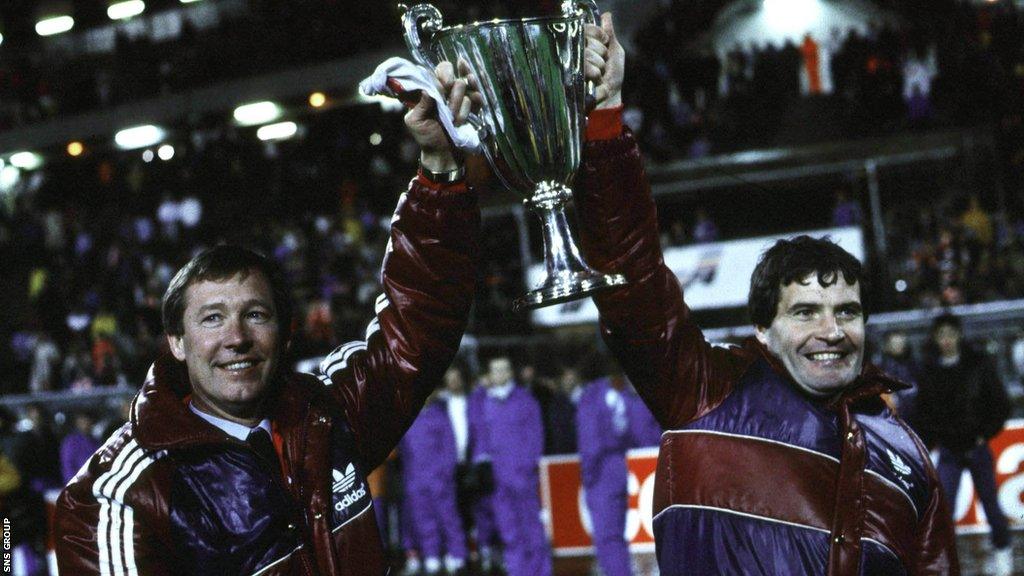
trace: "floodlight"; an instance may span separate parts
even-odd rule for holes
[[[36,33],[40,36],[50,36],[66,32],[70,30],[74,27],[74,20],[71,16],[65,15],[58,15],[45,18],[38,21],[35,26]]]
[[[128,19],[142,13],[145,9],[145,3],[141,0],[125,0],[113,2],[108,6],[107,13],[108,17],[112,20],[119,20]]]
[[[298,128],[295,122],[282,122],[263,126],[257,130],[257,136],[261,141],[280,140],[287,139],[293,137],[297,132]]]
[[[822,6],[820,0],[763,0],[763,15],[764,23],[769,30],[784,34],[805,31],[811,27],[821,16]]]
[[[34,170],[42,165],[42,157],[36,153],[27,151],[23,151],[12,154],[9,159],[9,163],[10,165],[23,170]]]
[[[236,108],[233,114],[234,118],[239,125],[246,126],[250,126],[262,124],[273,121],[280,117],[281,113],[281,109],[276,103],[269,101],[263,101],[243,105]]]
[[[152,125],[142,125],[121,130],[115,134],[115,142],[117,146],[123,149],[128,150],[151,146],[158,143],[163,140],[166,134],[162,128]]]
[[[167,161],[173,158],[175,154],[175,149],[172,145],[168,144],[164,144],[158,148],[157,153],[158,157],[162,160]]]

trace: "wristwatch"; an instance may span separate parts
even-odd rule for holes
[[[459,181],[465,178],[466,170],[463,164],[453,170],[444,172],[433,172],[420,164],[420,171],[426,178],[435,183],[440,184],[451,184]]]

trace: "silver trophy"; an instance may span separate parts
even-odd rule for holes
[[[546,278],[539,286],[514,301],[513,310],[532,309],[586,297],[596,291],[626,284],[623,275],[598,273],[584,262],[568,225],[565,208],[572,199],[571,186],[581,161],[587,87],[583,71],[585,40],[584,23],[598,20],[595,0],[564,1],[561,16],[489,21],[443,27],[441,13],[431,4],[420,4],[407,9],[403,16],[406,43],[417,62],[432,69],[440,62],[464,63],[477,79],[484,102],[483,109],[468,120],[478,131],[487,160],[505,187],[520,194],[541,219],[545,254]]]

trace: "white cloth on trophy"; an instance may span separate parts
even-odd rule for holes
[[[366,96],[382,95],[398,99],[410,104],[409,93],[424,91],[437,102],[438,116],[452,141],[458,148],[470,153],[479,153],[481,144],[477,131],[468,123],[455,127],[453,116],[437,85],[433,71],[403,58],[392,57],[380,64],[372,75],[363,80],[359,86],[360,92]],[[415,104],[417,100],[412,100],[411,104]]]

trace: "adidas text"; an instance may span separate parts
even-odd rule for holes
[[[365,485],[361,485],[359,488],[345,495],[342,500],[335,504],[335,510],[340,513],[366,495],[366,489]]]

